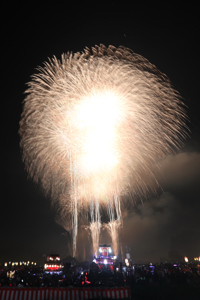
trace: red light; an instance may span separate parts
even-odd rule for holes
[[[58,270],[60,268],[58,266],[54,266],[54,267],[49,268],[52,270]]]
[[[56,270],[57,270],[62,266],[58,265],[48,265],[46,268],[46,269],[51,271]]]

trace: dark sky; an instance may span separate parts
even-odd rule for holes
[[[123,232],[121,238],[121,246],[130,246],[133,260],[152,261],[181,259],[186,255],[192,258],[200,254],[200,153],[199,88],[199,69],[200,65],[199,54],[199,26],[198,3],[190,7],[186,2],[177,8],[166,4],[165,10],[161,7],[137,7],[128,1],[107,1],[92,6],[88,4],[60,4],[49,2],[45,5],[34,2],[27,4],[16,2],[14,6],[2,4],[1,45],[1,93],[2,109],[1,113],[2,131],[1,161],[3,166],[2,173],[2,185],[0,215],[0,262],[19,260],[32,260],[43,263],[44,259],[43,255],[53,252],[60,253],[62,258],[66,257],[69,253],[70,248],[69,244],[70,236],[66,235],[64,229],[55,222],[56,211],[51,206],[50,199],[46,198],[40,188],[27,177],[21,158],[18,133],[20,117],[26,84],[37,67],[54,54],[58,57],[64,52],[71,51],[81,51],[86,46],[90,47],[100,43],[117,46],[123,45],[144,56],[169,77],[175,88],[179,91],[188,107],[189,125],[191,133],[182,150],[176,155],[167,157],[161,164],[164,178],[160,179],[163,191],[159,196],[148,199],[143,206],[139,203],[129,213],[125,211]],[[90,253],[90,240],[86,238],[87,233],[81,231],[79,239],[79,254],[84,253],[83,248],[86,247],[86,259]],[[104,237],[101,242],[109,242],[108,238]]]

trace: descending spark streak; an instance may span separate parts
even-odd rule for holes
[[[120,222],[117,220],[112,220],[112,218],[111,217],[111,221],[106,224],[105,227],[108,231],[108,232],[110,235],[112,241],[112,245],[113,251],[115,255],[118,255],[118,251],[119,251],[118,247],[119,237],[118,238],[119,234],[119,230],[121,226],[121,222]]]
[[[109,207],[110,199],[115,199],[109,214],[111,224],[121,224],[120,196],[130,191],[132,195],[136,194],[145,195],[150,187],[153,191],[156,181],[152,172],[152,167],[157,161],[181,146],[186,135],[185,112],[178,93],[172,88],[168,78],[146,59],[126,48],[100,45],[90,49],[86,48],[83,53],[71,53],[63,54],[60,61],[55,57],[44,65],[29,83],[21,117],[19,133],[21,137],[20,145],[23,151],[23,158],[28,172],[35,181],[41,183],[46,193],[50,193],[53,199],[66,199],[66,206],[69,210],[71,200],[72,224],[73,228],[73,254],[76,254],[76,243],[78,228],[78,215],[81,210],[87,209],[94,200],[99,204],[94,206],[97,216],[90,222],[100,230],[99,207],[105,205]],[[99,240],[99,233],[93,242]],[[115,223],[114,214],[117,218]]]
[[[108,210],[109,220],[111,220],[108,223],[103,226],[107,229],[112,241],[112,247],[115,254],[116,255],[118,255],[118,240],[119,240],[118,236],[119,230],[122,225],[121,215],[120,202],[117,194],[115,194],[113,198],[113,201],[110,201],[108,205]]]
[[[98,252],[99,242],[100,237],[101,223],[98,221],[93,221],[91,222],[90,222],[89,226],[88,226],[85,228],[90,230],[90,234],[92,239],[93,252],[96,256]]]
[[[77,205],[77,201],[76,194],[74,198],[73,199],[73,203],[72,201],[73,206],[72,211],[72,220],[73,236],[73,254],[77,253],[76,252],[76,241],[78,230],[78,218]]]
[[[91,221],[89,226],[90,232],[92,239],[93,248],[93,252],[97,255],[99,246],[100,233],[101,227],[101,221],[99,207],[99,203],[97,199],[93,200],[95,201],[91,201],[90,207],[90,211]]]

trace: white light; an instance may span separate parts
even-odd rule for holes
[[[129,261],[127,257],[125,260],[126,267],[127,266],[129,266]]]
[[[117,164],[118,158],[115,149],[115,125],[118,121],[120,112],[119,105],[119,98],[113,93],[109,91],[103,91],[90,96],[82,101],[77,108],[77,118],[80,122],[78,124],[80,128],[85,130],[85,140],[79,167],[82,174],[86,173],[91,174],[105,169],[110,170]],[[102,120],[102,115],[103,116],[103,123]]]
[[[110,247],[109,249],[109,253],[113,252],[112,251]]]
[[[104,259],[104,264],[107,264],[107,259]]]
[[[93,259],[93,262],[96,263],[96,259]]]
[[[102,253],[102,248],[99,248],[99,252]]]

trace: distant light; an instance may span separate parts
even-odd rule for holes
[[[104,264],[107,264],[107,259],[104,259]]]
[[[114,256],[114,259],[118,258],[116,257],[118,256]]]
[[[190,261],[188,259],[188,257],[184,257],[185,262],[186,262]]]
[[[6,261],[4,264],[5,267],[8,267],[6,266],[8,265]]]
[[[151,269],[155,269],[155,266],[151,265],[150,267]]]
[[[126,266],[129,266],[129,262],[128,258],[125,258],[125,262]]]
[[[109,247],[109,253],[113,252],[112,251],[111,247],[110,249]]]
[[[102,252],[102,248],[100,246],[99,251],[101,254]]]

